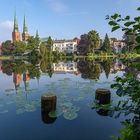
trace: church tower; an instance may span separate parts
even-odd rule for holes
[[[29,35],[28,30],[26,23],[26,17],[24,16],[23,31],[22,36],[22,41],[27,41],[29,39]]]
[[[20,34],[19,30],[18,25],[16,14],[15,12],[14,21],[14,28],[12,34],[12,38],[13,42],[16,41],[20,41]]]

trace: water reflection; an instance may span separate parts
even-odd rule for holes
[[[134,117],[131,116],[131,119],[127,123],[126,130],[130,123],[134,128],[139,129],[139,104],[138,100],[140,95],[133,96],[129,93],[125,99],[122,92],[117,92],[117,95],[113,95],[115,94],[114,89],[111,93],[103,94],[95,93],[97,88],[105,88],[109,89],[111,84],[112,84],[115,76],[119,75],[119,73],[126,76],[131,74],[136,79],[140,76],[140,71],[139,60],[132,61],[113,59],[99,60],[95,60],[91,61],[84,59],[80,59],[75,62],[74,60],[63,61],[54,62],[50,60],[42,60],[36,64],[33,64],[29,62],[16,60],[10,61],[0,61],[0,70],[2,75],[8,75],[5,77],[12,77],[13,81],[9,81],[14,83],[14,87],[17,94],[12,90],[6,90],[6,92],[14,93],[10,95],[6,95],[6,106],[3,107],[4,110],[2,110],[1,105],[5,102],[1,102],[0,107],[0,113],[7,113],[6,107],[12,107],[16,104],[16,114],[18,115],[29,112],[35,112],[40,115],[40,111],[38,108],[41,108],[41,117],[42,121],[46,124],[51,124],[59,121],[58,117],[60,116],[64,119],[75,122],[74,120],[79,121],[82,117],[89,116],[89,121],[87,120],[89,127],[95,116],[102,116],[101,119],[111,117],[117,119],[123,119],[119,116],[123,113],[125,117],[123,118],[127,118],[127,115],[133,113]],[[39,81],[40,78],[43,82],[41,80],[41,88],[37,91],[32,83],[34,80]],[[50,98],[46,97],[40,97],[45,92],[51,92],[57,95]],[[132,96],[134,102],[136,99],[137,106],[134,105],[130,99]],[[29,94],[29,98],[25,97],[25,93]],[[85,110],[85,106],[87,107]],[[37,111],[39,110],[39,114]],[[62,74],[59,76],[57,75]]]

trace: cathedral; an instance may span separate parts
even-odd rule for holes
[[[15,41],[21,41],[21,38],[19,30],[18,23],[16,15],[16,14],[15,12],[14,21],[14,28],[12,34],[12,39],[13,43]],[[29,35],[28,30],[26,23],[26,18],[24,15],[23,29],[22,37],[22,41],[27,41],[29,39]]]

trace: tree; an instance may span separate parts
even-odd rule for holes
[[[105,36],[105,41],[104,39],[103,46],[101,48],[102,50],[108,53],[111,53],[112,49],[111,47],[110,40],[107,34]]]
[[[47,55],[48,52],[47,47],[45,42],[42,42],[40,46],[40,53],[42,57],[48,56]]]
[[[26,49],[26,43],[21,41],[16,41],[13,43],[15,48],[15,52],[13,52],[17,55],[21,55],[24,54],[24,53]]]
[[[48,57],[51,58],[52,57],[52,53],[53,41],[50,36],[47,41],[47,45],[48,53]]]
[[[87,34],[81,35],[81,39],[77,47],[78,53],[81,55],[87,55],[89,53],[94,53],[94,50],[99,48],[100,46],[100,39],[99,34],[95,31],[93,30],[91,31]]]
[[[93,30],[89,32],[88,35],[88,39],[90,43],[90,52],[94,52],[94,49],[99,49],[100,45],[100,38],[98,33],[94,30]]]
[[[90,43],[88,39],[88,35],[86,34],[82,35],[81,34],[81,38],[79,43],[77,47],[77,50],[80,55],[87,55],[89,53],[89,49]]]
[[[15,48],[10,40],[8,40],[2,43],[2,55],[13,55]]]

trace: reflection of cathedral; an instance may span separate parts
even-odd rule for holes
[[[24,73],[23,75],[23,79],[25,87],[25,91],[27,91],[29,86],[30,77],[28,73]]]
[[[22,83],[22,74],[13,74],[13,81],[15,86],[15,90],[18,91],[20,87],[21,81]],[[23,75],[23,79],[25,88],[25,92],[28,88],[29,86],[30,77],[28,73],[24,73]]]
[[[2,71],[2,61],[0,61],[0,71]]]
[[[22,80],[22,75],[20,74],[13,74],[13,80],[15,87],[16,91],[18,91],[20,87],[20,84]]]
[[[17,18],[15,13],[14,20],[14,28],[12,34],[12,40],[15,41],[20,41],[21,40],[20,35],[18,24]],[[22,37],[22,41],[27,41],[29,39],[29,35],[28,30],[26,23],[26,18],[24,15],[24,19],[23,30]]]

